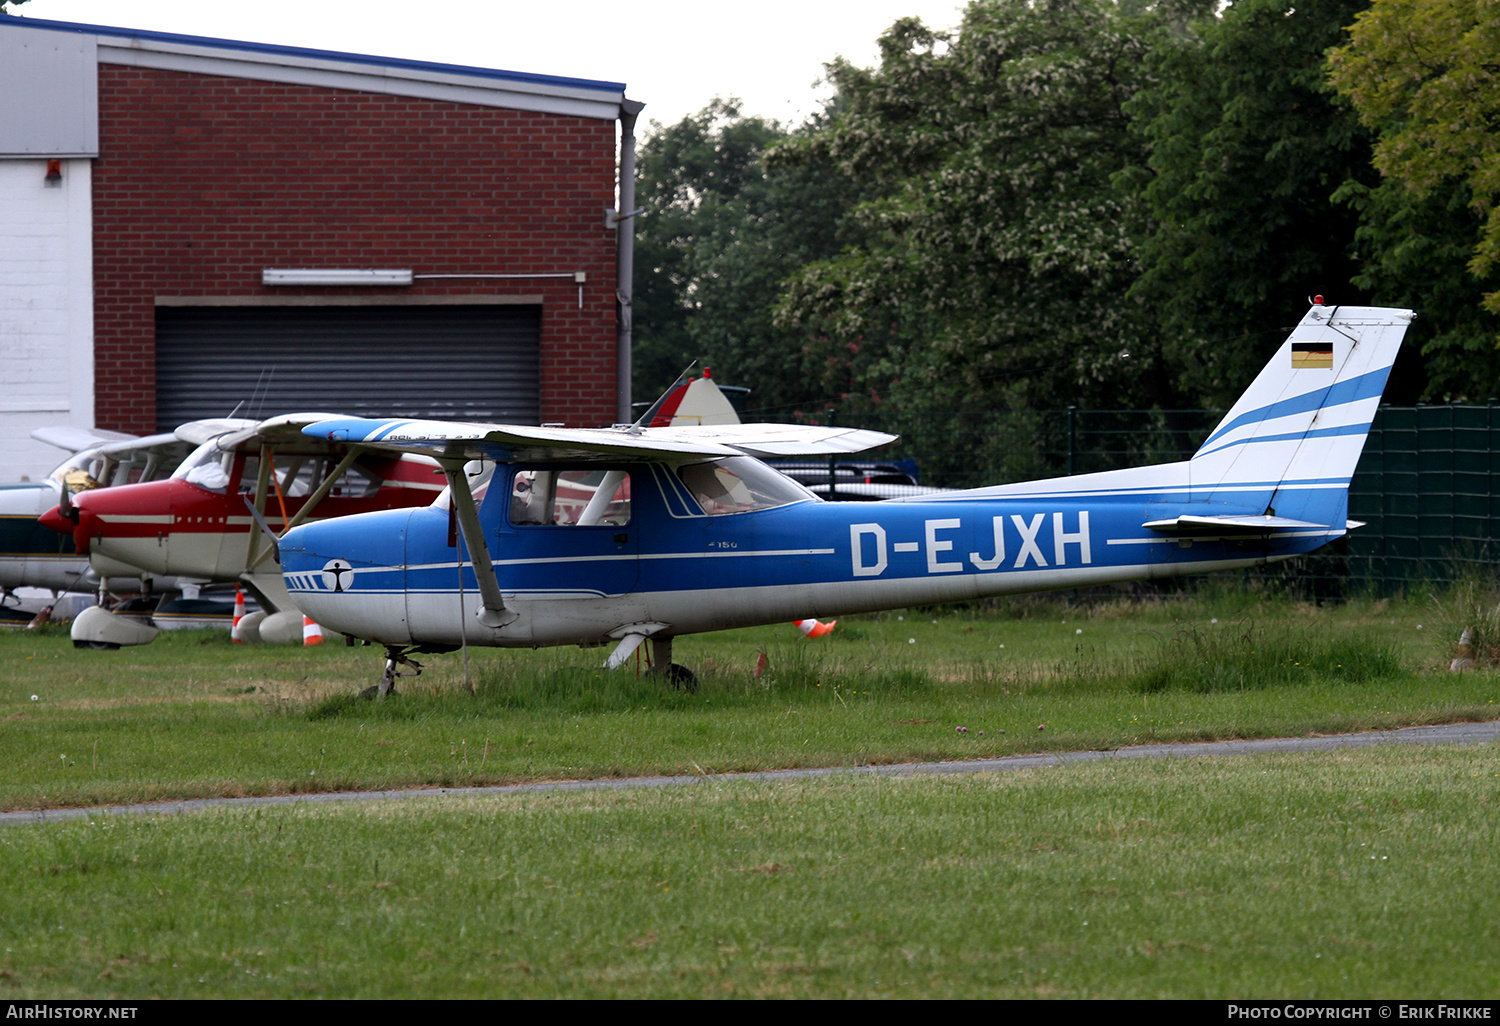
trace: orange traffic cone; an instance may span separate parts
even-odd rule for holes
[[[245,602],[243,590],[237,588],[233,615],[231,635],[233,643],[244,643],[244,638],[241,629],[241,622],[245,614]]]
[[[321,627],[305,614],[303,632],[304,646],[315,646],[323,643],[324,637]]]
[[[820,638],[831,632],[837,624],[837,620],[823,623],[814,618],[796,621],[796,625],[807,638]]]

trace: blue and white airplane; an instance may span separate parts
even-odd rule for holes
[[[330,420],[307,426],[305,433],[356,447],[432,456],[443,466],[450,488],[430,507],[370,513],[296,527],[279,542],[283,577],[296,604],[324,626],[386,647],[385,695],[411,654],[478,646],[614,645],[606,666],[619,667],[648,638],[655,671],[677,686],[696,687],[692,672],[671,662],[672,640],[680,635],[808,618],[1259,566],[1313,551],[1359,525],[1347,519],[1347,489],[1412,311],[1329,306],[1317,302],[1191,460],[1169,464],[870,503],[826,503],[758,459],[859,452],[894,439],[878,432],[787,425],[582,429],[392,420]]]

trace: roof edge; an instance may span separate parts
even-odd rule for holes
[[[286,58],[400,69],[410,72],[423,72],[446,76],[464,76],[496,81],[592,91],[620,95],[627,88],[624,83],[538,74],[346,52],[144,30],[37,19],[17,14],[0,16],[0,27],[6,26],[83,34],[197,48],[210,48]]]

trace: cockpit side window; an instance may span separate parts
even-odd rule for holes
[[[318,457],[294,457],[277,464],[276,470],[282,495],[287,498],[297,498],[309,496],[321,486],[325,478],[337,465],[336,459]],[[345,470],[326,493],[329,498],[364,498],[377,494],[384,481],[365,467],[355,464]],[[242,478],[241,491],[248,493],[254,491],[255,481],[249,460]]]
[[[580,468],[576,469],[524,469],[516,472],[511,481],[510,523],[517,526],[622,526],[630,523],[631,513],[630,475],[624,470]]]

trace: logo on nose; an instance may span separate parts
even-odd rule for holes
[[[341,592],[346,591],[345,582],[352,582],[353,568],[348,562],[340,559],[334,559],[326,563],[322,569],[322,576],[325,587],[330,591]]]

